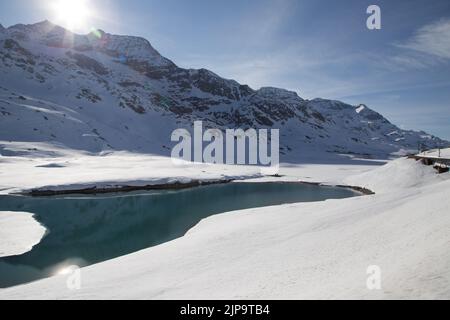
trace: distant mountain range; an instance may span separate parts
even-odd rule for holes
[[[5,29],[0,24],[0,152],[2,152],[2,142],[48,142],[71,148],[95,152],[107,150],[122,150],[169,155],[171,147],[170,134],[175,128],[190,128],[195,120],[203,120],[206,127],[223,128],[280,128],[282,160],[343,154],[364,157],[384,157],[417,149],[420,143],[428,147],[449,146],[448,142],[424,132],[402,130],[365,105],[353,106],[342,102],[322,99],[304,100],[294,92],[276,88],[263,88],[256,90],[232,80],[227,80],[207,70],[183,69],[159,54],[146,39],[137,37],[112,35],[99,30],[86,35],[78,35],[46,21],[31,25],[16,25]]]

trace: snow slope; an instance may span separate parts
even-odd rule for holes
[[[0,212],[0,257],[5,257],[9,256],[20,255],[32,250],[33,246],[39,243],[43,236],[45,235],[46,229],[36,221],[31,213],[19,212]]]
[[[82,289],[78,291],[67,290],[65,277],[61,276],[31,284],[0,291],[0,299],[121,299],[222,299],[239,298],[252,299],[338,299],[349,298],[378,299],[450,299],[450,293],[450,193],[450,174],[437,175],[432,169],[412,160],[400,159],[346,179],[348,183],[365,185],[374,189],[377,195],[340,200],[288,205],[240,211],[211,217],[203,221],[183,238],[121,258],[82,269]],[[378,265],[382,272],[382,290],[370,291],[366,286],[368,266]]]
[[[304,100],[294,92],[276,88],[263,88],[256,90],[232,80],[224,79],[208,70],[181,69],[158,53],[147,40],[135,37],[111,35],[102,31],[96,31],[86,35],[77,35],[46,21],[31,25],[16,25],[0,31],[0,141],[27,142],[49,142],[80,150],[95,152],[112,150],[169,155],[171,147],[170,135],[175,128],[192,128],[194,120],[203,120],[206,127],[223,128],[281,128],[281,156],[284,161],[295,162],[312,154],[320,154],[321,158],[336,158],[341,154],[355,154],[369,158],[385,158],[391,155],[416,150],[419,143],[430,147],[445,146],[449,143],[423,132],[401,130],[382,116],[366,106],[352,106],[341,102],[322,99]]]

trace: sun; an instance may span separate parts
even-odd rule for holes
[[[88,19],[92,13],[89,7],[88,0],[55,0],[52,7],[55,20],[69,29],[69,30],[74,31],[85,29],[87,28]]]

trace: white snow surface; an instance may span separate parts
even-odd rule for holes
[[[33,246],[39,243],[43,236],[45,235],[46,229],[34,219],[33,214],[24,212],[4,212],[0,211],[0,257],[4,257],[20,255],[32,250]]]
[[[7,149],[26,156],[6,157],[0,157],[0,194],[7,194],[35,190],[76,190],[87,189],[95,187],[105,189],[126,186],[142,186],[181,183],[188,183],[194,180],[198,181],[213,182],[234,179],[254,178],[261,176],[261,171],[258,167],[217,165],[188,163],[180,164],[174,164],[170,158],[150,155],[125,152],[106,152],[100,155],[60,148],[47,144],[10,143],[0,142],[0,144],[7,145]],[[29,153],[36,155],[28,157]]]
[[[282,167],[285,180],[299,180],[306,178],[317,181],[326,177],[329,182],[344,183],[372,188],[376,195],[311,203],[294,204],[239,211],[210,217],[204,220],[182,238],[120,258],[81,269],[82,283],[81,290],[67,290],[66,276],[59,276],[34,283],[0,291],[0,299],[308,299],[450,299],[450,174],[436,174],[433,169],[413,160],[399,159],[380,167],[325,166],[311,165]],[[382,289],[372,291],[367,288],[367,268],[373,265],[380,266],[382,273]]]

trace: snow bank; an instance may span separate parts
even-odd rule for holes
[[[315,299],[342,299],[346,298],[379,299],[411,298],[422,299],[450,299],[450,293],[450,193],[450,174],[437,175],[409,160],[400,159],[371,172],[356,176],[348,180],[363,182],[379,193],[371,196],[321,202],[288,205],[240,211],[211,217],[203,221],[183,238],[117,259],[82,269],[82,289],[73,291],[67,290],[66,277],[56,277],[28,285],[0,291],[0,299],[99,299]],[[381,290],[368,290],[367,285],[367,268],[374,265],[381,267]]]
[[[34,246],[40,242],[46,231],[47,230],[33,218],[33,214],[24,212],[0,212],[0,257],[3,257],[23,254],[31,250]]]
[[[392,161],[385,165],[365,173],[349,177],[343,180],[345,184],[363,187],[372,190],[376,190],[377,193],[392,192],[392,191],[418,187],[423,185],[442,180],[445,176],[440,176],[436,174],[436,170],[429,166],[425,166],[418,161],[406,158],[402,158],[395,161]]]

